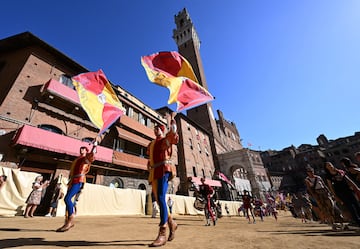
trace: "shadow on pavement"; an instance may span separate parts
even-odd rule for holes
[[[6,239],[0,240],[0,245],[2,249],[11,248],[26,246],[46,246],[61,247],[65,247],[80,246],[85,248],[95,246],[127,246],[131,247],[132,246],[145,246],[149,245],[152,241],[140,240],[129,240],[111,241],[107,242],[85,241],[47,241],[42,238],[18,238],[14,239]]]

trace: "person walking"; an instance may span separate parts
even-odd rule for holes
[[[342,223],[343,217],[340,211],[335,204],[330,191],[325,183],[322,178],[314,173],[314,169],[309,166],[305,169],[308,176],[304,179],[307,189],[308,193],[312,196],[318,204],[319,208],[323,215],[326,222],[334,227],[334,223]]]
[[[250,196],[249,192],[246,190],[244,190],[244,194],[242,196],[243,204],[244,206],[245,216],[248,220],[249,225],[251,223],[250,218],[249,212],[251,214],[253,221],[253,223],[256,223],[255,216],[254,216],[252,204],[253,200],[252,196]]]
[[[64,199],[66,206],[66,216],[64,225],[56,230],[56,232],[66,232],[74,226],[74,217],[75,219],[73,197],[82,190],[86,181],[86,174],[90,171],[91,164],[94,160],[94,156],[96,152],[97,143],[95,140],[90,154],[88,148],[84,146],[80,147],[80,156],[73,161],[70,170],[68,189],[67,193]]]
[[[352,222],[358,226],[360,226],[360,206],[358,201],[355,196],[356,196],[356,192],[351,188],[357,186],[345,173],[345,171],[338,169],[330,162],[325,162],[324,168],[326,173],[326,177],[328,186],[330,190],[345,206],[350,213],[352,218]]]
[[[359,187],[360,187],[360,169],[358,165],[352,162],[349,158],[345,157],[343,158],[341,158],[340,162],[344,169],[348,177],[350,177],[353,182]],[[360,152],[358,156],[358,154],[354,154],[356,158],[360,158]]]
[[[166,200],[166,195],[168,187],[168,182],[176,176],[176,169],[171,161],[172,153],[172,145],[177,144],[179,140],[176,123],[174,117],[176,113],[172,113],[172,116],[168,115],[168,119],[170,119],[170,131],[165,134],[166,125],[156,125],[154,128],[155,139],[148,145],[147,153],[149,156],[148,170],[149,168],[149,182],[152,186],[152,190],[160,210],[160,220],[158,236],[149,246],[154,247],[165,245],[167,241],[172,241],[175,237],[175,232],[177,228],[177,225],[172,216],[168,211]],[[169,236],[166,240],[166,230],[169,226]]]
[[[207,222],[205,226],[210,226],[210,217],[213,222],[214,227],[216,224],[216,219],[215,215],[212,210],[212,208],[215,204],[212,202],[212,198],[211,198],[214,193],[214,192],[213,188],[209,185],[205,183],[205,178],[201,178],[201,183],[199,186],[199,193],[201,196],[205,201],[205,209],[204,207],[205,217]]]
[[[253,204],[255,208],[255,213],[257,213],[260,217],[261,221],[264,221],[263,204],[262,200],[259,198],[258,198],[255,196],[253,200]]]

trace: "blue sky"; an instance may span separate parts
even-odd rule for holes
[[[359,130],[360,118],[359,111],[360,91],[360,0],[305,0],[301,1],[277,0],[229,0],[223,1],[177,0],[89,0],[35,1],[3,0],[1,4],[0,27],[0,39],[23,32],[29,31],[91,71],[102,69],[110,81],[120,85],[154,109],[167,105],[168,90],[149,82],[140,62],[140,57],[161,51],[176,51],[177,47],[172,37],[172,32],[175,27],[174,16],[186,6],[201,40],[201,54],[209,90],[216,98],[212,103],[214,112],[220,108],[227,120],[235,122],[246,148],[250,142],[253,149],[273,149],[280,150],[291,145],[316,144],[316,138],[321,134],[325,134],[329,140],[352,135]],[[168,106],[175,110],[175,105]]]

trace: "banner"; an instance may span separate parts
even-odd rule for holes
[[[94,125],[100,129],[99,135],[105,131],[119,118],[124,114],[123,108],[121,103],[117,97],[111,85],[101,69],[96,72],[90,72],[77,75],[72,78],[73,82],[78,94],[82,108],[85,110],[89,118]]]
[[[141,57],[141,63],[145,70],[150,81],[169,89],[170,93],[168,104],[177,103],[177,111],[183,111],[208,102],[213,100],[214,98],[208,91],[199,84],[197,79],[189,62],[177,52],[173,51],[174,52],[160,52],[147,56]]]

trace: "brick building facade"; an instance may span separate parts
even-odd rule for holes
[[[0,78],[3,91],[0,94],[0,165],[43,174],[48,180],[62,175],[67,176],[70,163],[78,154],[78,148],[82,145],[89,146],[89,142],[97,135],[98,130],[89,120],[81,106],[71,82],[71,77],[88,71],[87,69],[29,32],[25,32],[11,37],[0,40]],[[242,190],[235,180],[244,176],[258,196],[261,188],[256,177],[262,175],[262,162],[251,161],[254,153],[242,147],[240,135],[235,124],[226,120],[222,112],[218,110],[218,120],[214,118],[211,102],[188,110],[186,116],[180,113],[175,117],[179,128],[180,143],[174,150],[173,160],[177,167],[178,175],[169,186],[169,192],[191,196],[193,184],[198,184],[201,177],[205,177],[209,183],[221,190],[220,198],[233,199]],[[92,183],[124,188],[139,188],[148,191],[150,187],[147,182],[147,163],[146,146],[154,138],[153,129],[155,123],[166,123],[165,114],[172,111],[166,108],[154,110],[117,84],[112,85],[126,112],[112,127],[101,136],[97,157],[87,178]],[[194,26],[186,9],[175,15],[176,28],[173,32],[173,37],[181,54],[190,62],[201,85],[208,89],[200,55],[200,41]],[[259,173],[241,174],[241,164],[236,167],[230,163],[235,159],[244,162],[246,172],[254,172],[248,168],[254,166]],[[221,178],[219,173],[223,172],[226,179]]]
[[[47,44],[29,32],[25,32],[0,41],[0,77],[3,90],[0,96],[1,105],[0,110],[0,142],[1,165],[41,173],[48,179],[52,179],[62,175],[67,176],[70,163],[78,154],[80,145],[89,146],[89,142],[96,137],[98,130],[89,120],[86,114],[81,107],[76,92],[72,86],[70,77],[88,70]],[[126,110],[126,114],[121,117],[119,121],[101,136],[97,157],[87,177],[89,182],[99,184],[133,188],[148,189],[147,178],[147,169],[146,148],[149,142],[154,138],[153,129],[155,123],[166,123],[163,117],[119,86],[113,87]]]

